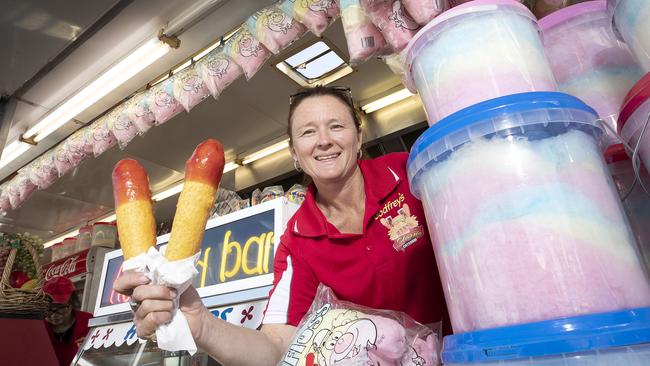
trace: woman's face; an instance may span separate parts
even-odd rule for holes
[[[335,182],[349,176],[356,168],[357,164],[358,152],[361,146],[361,133],[357,131],[353,118],[344,102],[333,96],[326,95],[308,97],[300,102],[293,112],[291,131],[293,144],[292,151],[293,158],[297,160],[301,168],[317,183]]]
[[[68,320],[72,313],[72,306],[69,304],[51,304],[49,308],[45,318],[47,322],[54,326],[64,324]]]

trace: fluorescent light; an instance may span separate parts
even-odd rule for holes
[[[175,183],[171,186],[168,188],[153,195],[152,198],[153,201],[160,201],[177,194],[181,192],[183,188],[184,184],[184,180],[179,182]]]
[[[199,60],[216,48],[221,44],[221,40],[218,40],[212,44],[192,58],[194,61],[198,61]]]
[[[366,113],[371,113],[387,106],[395,103],[405,99],[413,95],[410,91],[404,88],[393,93],[387,95],[367,104],[364,105],[360,108]]]
[[[289,138],[284,140],[277,143],[262,149],[256,152],[249,155],[242,159],[242,163],[245,165],[280,151],[284,149],[289,147]]]
[[[45,138],[106,95],[157,60],[168,52],[170,48],[155,37],[145,43],[119,62],[113,66],[99,77],[55,109],[25,133],[26,138],[34,137],[36,142]]]
[[[76,229],[60,236],[43,244],[43,248],[47,248],[57,243],[62,241],[64,239],[70,237],[74,237],[78,236],[80,230]]]
[[[184,181],[180,181],[175,183],[171,186],[153,195],[152,198],[153,201],[160,201],[177,194],[182,191],[184,185]],[[228,172],[240,166],[233,162],[225,163],[224,169],[224,173]]]
[[[192,64],[192,59],[190,59],[188,60],[173,70],[172,69],[172,74],[175,74],[184,69]]]
[[[0,168],[2,168],[21,155],[29,149],[32,146],[19,140],[15,140],[8,144],[2,151],[0,162]]]

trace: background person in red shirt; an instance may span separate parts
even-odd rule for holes
[[[274,283],[261,332],[232,325],[211,315],[203,305],[195,289],[191,287],[180,297],[180,308],[187,319],[198,347],[224,365],[277,365],[296,332],[296,327],[311,305],[320,282],[329,286],[339,298],[373,308],[403,311],[419,322],[427,324],[448,319],[443,293],[421,203],[410,193],[406,171],[407,153],[391,154],[371,160],[360,160],[362,143],[361,124],[354,107],[349,89],[333,87],[316,87],[294,94],[290,99],[288,135],[296,169],[305,172],[313,181],[301,207],[291,219],[277,249],[274,262]],[[172,299],[176,294],[165,286],[147,285],[148,279],[141,273],[126,272],[114,284],[116,291],[130,296],[138,305],[133,318],[140,338],[152,338],[158,325],[171,321]]]
[[[79,304],[73,283],[67,277],[56,277],[44,283],[43,290],[52,300],[45,318],[53,345],[55,351],[60,365],[65,366],[69,365],[72,361],[89,330],[88,325],[88,320],[92,318],[92,314],[76,310]]]

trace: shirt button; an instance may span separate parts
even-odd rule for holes
[[[366,248],[367,251],[370,251],[371,249],[370,245],[369,247],[368,245]]]

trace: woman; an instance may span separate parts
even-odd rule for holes
[[[67,277],[56,277],[46,282],[43,286],[43,291],[52,299],[47,313],[45,319],[52,343],[60,365],[69,365],[72,361],[89,330],[88,325],[88,320],[92,318],[92,314],[85,312],[74,310],[78,302],[73,283]]]
[[[296,169],[304,171],[313,181],[308,190],[305,202],[289,221],[274,260],[274,284],[260,332],[234,326],[212,316],[203,305],[195,289],[191,288],[181,295],[180,306],[188,321],[197,345],[223,365],[276,365],[292,340],[298,324],[310,307],[319,283],[330,286],[339,298],[369,307],[404,311],[416,320],[425,324],[437,322],[447,317],[443,294],[421,204],[410,193],[406,176],[406,153],[392,154],[372,160],[360,160],[362,141],[360,120],[355,112],[349,90],[333,87],[317,87],[299,92],[290,98],[289,125],[290,147]],[[177,295],[164,286],[143,286],[149,281],[140,273],[125,273],[114,283],[117,291],[131,296],[139,305],[134,317],[138,335],[144,338],[152,337],[157,325],[170,322],[171,299]]]

